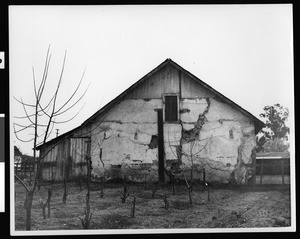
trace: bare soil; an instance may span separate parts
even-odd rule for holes
[[[229,188],[213,187],[209,188],[209,199],[208,191],[198,184],[193,187],[192,196],[193,204],[190,206],[187,187],[183,185],[176,186],[175,196],[173,195],[171,186],[167,185],[158,189],[152,199],[152,185],[139,185],[129,184],[129,194],[125,203],[121,203],[122,184],[105,184],[104,197],[100,198],[100,185],[93,182],[90,199],[91,211],[93,212],[90,229],[144,229],[177,228],[238,228],[261,227],[286,227],[291,225],[290,185],[280,185],[274,186],[258,185],[254,188],[250,187]],[[66,205],[62,203],[63,191],[63,184],[55,183],[53,191],[53,195],[51,199],[51,217],[44,220],[40,202],[46,202],[48,185],[42,186],[40,190],[36,190],[32,210],[32,230],[83,230],[80,219],[84,214],[87,189],[83,185],[82,190],[74,183],[68,183],[68,193]],[[25,230],[25,210],[24,206],[25,190],[21,184],[15,183],[15,230]],[[131,218],[131,212],[133,197],[136,197],[135,216]],[[166,195],[169,208],[165,208],[164,195]]]

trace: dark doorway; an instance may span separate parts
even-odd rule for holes
[[[165,178],[164,165],[165,167],[164,158],[164,144],[163,125],[163,114],[162,109],[158,109],[157,112],[158,131],[158,154],[159,162],[158,167],[159,177],[159,181],[163,183],[165,182]]]

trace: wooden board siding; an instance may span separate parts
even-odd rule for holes
[[[142,83],[142,84],[138,86],[126,95],[125,99],[161,99],[163,94],[170,93],[179,93],[179,74],[178,70],[173,66],[169,65],[157,72],[147,80]]]
[[[86,144],[86,138],[73,138],[69,139],[66,139],[55,146],[51,150],[43,159],[43,180],[50,180],[54,177],[54,180],[60,181],[67,177],[68,181],[77,178],[75,177],[86,175],[86,155],[87,149]],[[51,146],[42,150],[41,153],[42,156],[49,150]]]
[[[197,82],[184,73],[180,74],[180,72],[173,66],[169,65],[157,72],[148,79],[138,86],[133,90],[126,95],[125,99],[161,99],[163,94],[168,94],[172,93],[177,94],[181,92],[181,98],[193,98],[214,97],[214,94],[212,93]],[[181,76],[181,84],[179,79]]]
[[[214,97],[214,94],[209,91],[205,89],[206,88],[185,74],[182,74],[181,81],[181,97],[184,98],[195,98],[210,97]]]
[[[86,175],[86,161],[87,145],[86,140],[87,142],[87,138],[71,138],[70,141],[70,155],[72,162],[72,176],[75,177],[82,176]]]
[[[47,155],[42,159],[43,171],[43,180],[61,180],[65,177],[65,173],[71,173],[69,172],[65,172],[65,167],[68,161],[69,151],[69,140],[67,139],[54,146],[50,146],[44,149],[41,153],[42,158],[47,152]]]

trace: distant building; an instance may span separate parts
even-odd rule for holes
[[[19,147],[14,146],[14,167],[16,168],[20,168],[21,166],[22,158],[22,154],[18,148]]]
[[[24,174],[31,173],[33,172],[35,163],[34,164],[34,159],[33,157],[28,155],[22,154],[19,148],[15,146],[14,147],[14,165],[15,173],[19,175],[20,174]]]
[[[159,181],[166,181],[166,170],[171,168],[183,171],[188,179],[191,174],[191,168],[193,168],[193,177],[201,179],[204,167],[207,181],[222,183],[245,183],[251,177],[255,167],[255,157],[253,152],[256,145],[255,136],[264,125],[259,119],[214,89],[170,59],[168,59],[123,92],[89,118],[78,127],[53,139],[37,148],[43,161],[43,178],[50,181],[53,169],[56,171],[55,179],[60,181],[64,178],[73,179],[81,175],[86,175],[86,159],[90,159],[92,166],[91,172],[93,177],[104,177],[108,179],[119,178],[124,176],[133,181],[143,181],[146,176],[148,180]],[[249,98],[253,95],[249,92],[242,92],[245,94],[249,93]]]
[[[258,153],[256,155],[256,172],[260,174],[261,173],[264,175],[281,175],[283,170],[284,175],[288,174],[289,176],[290,172],[290,153],[289,151],[285,151],[283,152],[268,152],[262,153],[264,152]]]

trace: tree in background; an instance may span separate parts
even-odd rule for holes
[[[264,121],[266,126],[259,133],[263,135],[259,138],[257,138],[257,147],[258,145],[257,152],[263,151],[268,152],[274,151],[272,152],[284,151],[288,149],[288,145],[284,142],[287,138],[290,131],[289,127],[286,126],[286,122],[289,116],[289,110],[279,104],[274,104],[274,106],[266,106],[263,108],[264,112],[260,114]]]

